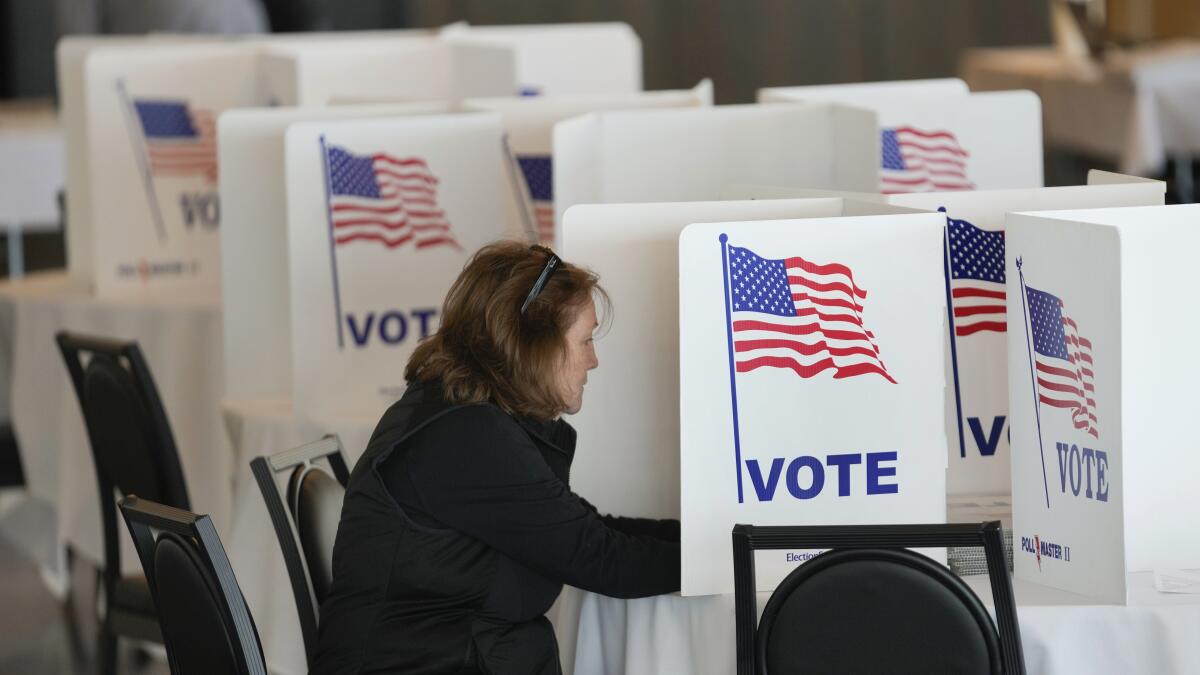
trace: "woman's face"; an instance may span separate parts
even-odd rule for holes
[[[589,300],[578,313],[566,333],[566,347],[563,364],[558,373],[558,385],[560,397],[564,404],[564,414],[575,414],[582,408],[583,391],[587,381],[588,371],[598,366],[598,361],[594,347],[593,334],[598,325],[594,303]]]

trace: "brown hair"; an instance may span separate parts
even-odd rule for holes
[[[476,252],[452,285],[444,301],[439,329],[417,347],[408,362],[404,377],[410,382],[440,381],[446,400],[455,403],[493,402],[507,412],[547,421],[560,415],[564,405],[556,386],[557,371],[566,353],[566,332],[588,300],[594,298],[607,310],[609,301],[595,273],[563,261],[545,283],[540,293],[522,315],[521,307],[549,258],[549,250],[512,241],[491,243]]]

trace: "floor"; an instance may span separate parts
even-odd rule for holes
[[[0,673],[28,675],[93,675],[96,671],[93,661],[97,628],[94,602],[96,583],[95,570],[85,563],[77,562],[71,565],[70,584],[72,591],[67,602],[61,602],[52,594],[39,571],[38,565],[13,544],[11,531],[0,526]],[[122,640],[118,672],[142,675],[166,675],[170,672],[160,653],[157,658]]]

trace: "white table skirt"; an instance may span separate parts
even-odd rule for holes
[[[1132,673],[1182,674],[1200,671],[1200,596],[1161,594],[1153,589],[1150,573],[1130,574],[1131,603],[1127,606],[1097,605],[1087,598],[1026,582],[1014,582],[1028,675],[1083,673],[1125,675]],[[575,658],[575,675],[687,673],[694,675],[731,675],[736,663],[734,597],[730,595],[685,598],[673,595],[626,601],[583,593]],[[992,605],[990,587],[986,575],[965,579],[988,607]],[[759,594],[760,610],[770,594]]]
[[[70,544],[77,553],[97,563],[104,560],[98,498],[91,452],[77,398],[54,338],[56,331],[65,330],[138,341],[156,381],[178,448],[193,510],[210,514],[219,531],[226,531],[232,518],[232,452],[220,418],[219,403],[223,388],[221,312],[218,299],[166,297],[99,300],[59,271],[0,284],[0,360],[7,368],[12,421],[19,445],[30,494],[54,506],[59,542]],[[122,567],[126,571],[141,570],[132,545],[123,527]]]

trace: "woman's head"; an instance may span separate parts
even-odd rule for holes
[[[588,371],[598,365],[591,337],[597,325],[596,300],[606,309],[608,300],[594,273],[563,261],[547,275],[541,289],[522,312],[525,303],[552,255],[548,249],[511,242],[498,242],[482,248],[469,261],[445,297],[439,330],[418,346],[408,362],[405,377],[410,381],[441,381],[447,400],[458,403],[492,401],[511,413],[544,419],[579,411]]]

